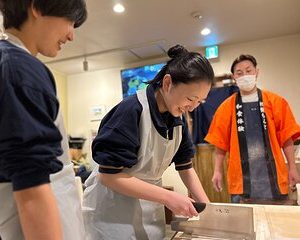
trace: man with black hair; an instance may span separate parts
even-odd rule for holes
[[[4,18],[5,37],[0,42],[0,168],[0,234],[3,240],[19,240],[23,239],[38,240],[84,240],[84,233],[79,196],[76,190],[72,165],[68,157],[68,147],[56,93],[54,78],[48,68],[35,57],[39,53],[48,57],[55,57],[63,44],[73,40],[74,28],[78,27],[85,21],[87,16],[85,0],[29,0],[25,1],[11,0],[0,0],[0,9]]]
[[[256,84],[259,71],[257,67],[256,59],[250,55],[240,55],[232,64],[231,71],[239,89],[239,92],[234,94],[223,102],[217,110],[215,114],[208,133],[205,139],[208,142],[216,146],[215,167],[214,173],[212,181],[215,189],[219,192],[222,188],[222,175],[224,161],[226,152],[229,152],[227,178],[232,202],[257,201],[268,200],[266,201],[287,200],[288,194],[289,186],[294,190],[296,183],[300,183],[300,177],[297,171],[295,162],[293,142],[300,136],[300,127],[297,123],[286,100],[274,93],[257,88]],[[285,159],[286,158],[288,167],[286,166]]]

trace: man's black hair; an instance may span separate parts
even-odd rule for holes
[[[12,28],[20,29],[23,23],[27,20],[28,16],[28,9],[32,6],[44,16],[62,17],[74,22],[74,28],[78,27],[85,21],[87,17],[87,13],[85,0],[0,0],[0,9],[2,13],[3,17],[3,25],[5,29]]]

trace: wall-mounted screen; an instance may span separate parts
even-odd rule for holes
[[[137,90],[146,88],[147,84],[148,81],[152,80],[165,64],[166,63],[158,63],[160,64],[155,64],[142,66],[140,67],[121,70],[121,78],[122,82],[123,98],[124,98],[131,95],[136,93]]]

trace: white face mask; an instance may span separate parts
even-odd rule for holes
[[[240,90],[244,91],[248,91],[246,92],[253,90],[256,85],[256,75],[245,75],[236,79],[236,83]]]

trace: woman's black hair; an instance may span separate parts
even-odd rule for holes
[[[3,25],[5,29],[11,28],[15,28],[19,30],[23,23],[27,20],[28,16],[28,10],[31,6],[41,13],[42,16],[47,16],[60,17],[65,18],[75,23],[74,26],[75,28],[80,26],[85,21],[87,17],[87,13],[85,0],[0,0],[0,9],[2,13],[3,17]]]
[[[168,55],[171,59],[166,64],[149,84],[155,84],[161,86],[163,78],[166,74],[170,74],[172,81],[174,85],[181,83],[187,84],[193,82],[206,81],[213,84],[214,72],[212,67],[208,60],[199,53],[187,51],[184,47],[180,45],[172,46],[168,51]]]

